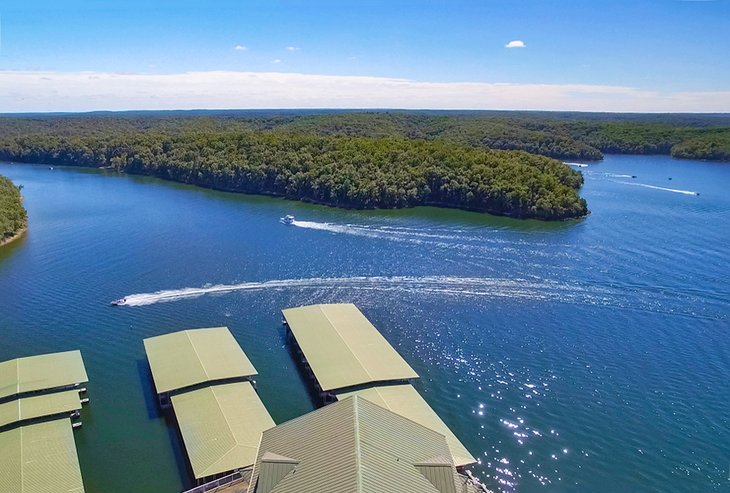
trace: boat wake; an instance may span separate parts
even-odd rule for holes
[[[321,222],[294,220],[291,224],[294,226],[307,229],[325,231],[342,234],[348,234],[358,236],[374,238],[383,238],[398,241],[420,242],[424,240],[469,240],[473,238],[467,236],[458,234],[465,232],[462,230],[448,230],[441,232],[429,233],[413,228],[382,226],[373,226],[350,224],[341,224]]]
[[[646,184],[621,181],[620,181],[616,183],[636,186],[653,189],[665,191],[687,195],[699,195],[699,192],[685,190],[668,188]]]
[[[127,295],[124,306],[142,306],[195,298],[210,294],[216,294],[251,291],[295,289],[336,289],[390,291],[396,291],[421,294],[438,294],[449,295],[531,299],[582,300],[602,300],[607,293],[601,293],[594,289],[588,290],[578,287],[556,282],[524,279],[480,278],[439,276],[414,277],[410,276],[375,276],[367,277],[314,278],[275,280],[259,282],[248,282],[237,284],[225,284],[196,288],[186,288]]]
[[[436,276],[356,276],[352,277],[338,277],[283,279],[233,284],[223,284],[191,288],[174,289],[127,295],[123,306],[136,307],[198,298],[207,295],[231,294],[236,292],[289,291],[299,296],[306,291],[314,294],[316,299],[335,299],[345,292],[350,298],[353,292],[386,292],[390,295],[454,297],[458,299],[469,298],[485,298],[556,302],[569,304],[611,307],[661,313],[666,311],[667,293],[636,287],[619,289],[611,287],[546,280],[542,279]],[[701,317],[718,318],[712,310],[697,310],[698,305],[715,305],[690,293],[671,293],[671,298],[681,298],[689,309],[686,313],[696,318]],[[674,314],[685,313],[670,311]]]
[[[586,168],[590,166],[586,164],[569,162],[564,162],[564,164],[580,168]]]

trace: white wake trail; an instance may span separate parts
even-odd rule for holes
[[[457,230],[452,232],[440,233],[432,233],[421,231],[415,228],[396,227],[390,226],[373,226],[349,224],[324,223],[320,222],[294,220],[292,226],[308,229],[332,232],[332,233],[347,234],[358,236],[383,239],[387,239],[398,241],[420,242],[424,239],[474,241],[473,237],[463,236],[464,230]]]
[[[215,294],[250,291],[293,289],[341,289],[395,291],[423,294],[439,294],[448,295],[502,297],[530,299],[568,299],[579,298],[585,300],[593,296],[576,287],[549,281],[537,281],[521,279],[481,278],[438,276],[413,277],[409,276],[377,276],[372,277],[310,278],[276,280],[204,287],[166,290],[149,293],[132,294],[125,297],[125,306],[142,306],[194,298],[210,294]]]
[[[665,191],[687,195],[699,195],[699,192],[685,190],[668,188],[646,184],[629,182],[622,181],[618,181],[617,183],[653,189]]]

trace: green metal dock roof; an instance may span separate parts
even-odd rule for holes
[[[0,433],[0,490],[4,493],[82,493],[84,489],[70,419],[58,419],[51,421],[24,426]]]
[[[145,339],[144,344],[157,392],[163,393],[188,387],[205,382],[256,375],[257,372],[227,327],[186,330]]]
[[[264,493],[454,493],[463,491],[462,484],[454,465],[444,436],[358,396],[352,396],[275,427],[263,433],[249,492]]]
[[[82,406],[77,389],[68,391],[46,394],[18,399],[0,404],[0,428],[17,422],[65,413],[70,413],[76,410],[80,410]]]
[[[19,358],[0,363],[0,399],[22,393],[46,390],[78,384],[85,383],[88,379],[80,351],[79,350]]]
[[[275,424],[249,381],[217,385],[176,395],[171,398],[174,410],[182,435],[185,446],[195,477],[200,479],[253,465],[256,459],[257,448],[263,431],[272,428]]]
[[[337,400],[343,400],[353,395],[357,395],[369,401],[387,409],[437,432],[445,437],[454,462],[457,467],[472,464],[477,461],[411,384],[402,385],[378,386],[352,392],[337,394]]]
[[[313,372],[322,390],[327,391],[368,383],[418,378],[417,374],[358,309],[354,304],[322,304],[286,309],[282,311],[288,325]]]

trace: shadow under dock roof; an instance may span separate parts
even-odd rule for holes
[[[234,338],[227,327],[186,330],[145,339],[144,344],[157,392],[160,394],[193,386],[198,384],[234,378],[243,378],[256,375],[257,371]]]
[[[321,304],[283,310],[283,315],[290,329],[313,372],[322,390],[327,391],[375,382],[400,381],[418,378],[418,375],[368,320],[354,304]]]
[[[0,399],[20,394],[66,387],[87,382],[88,378],[80,352],[79,350],[69,351],[14,359],[0,363]]]

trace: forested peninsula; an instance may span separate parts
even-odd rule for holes
[[[27,226],[27,215],[22,203],[22,198],[19,188],[10,180],[0,174],[0,246],[14,239],[24,232]]]
[[[520,151],[500,151],[453,145],[445,142],[388,138],[301,135],[263,132],[227,133],[198,131],[174,136],[139,132],[118,136],[89,135],[78,137],[40,136],[20,137],[0,145],[0,159],[24,162],[111,168],[130,173],[147,175],[221,190],[272,195],[342,207],[359,208],[388,208],[436,205],[517,217],[556,220],[581,217],[587,214],[586,202],[577,194],[583,180],[581,174],[556,160]]]

